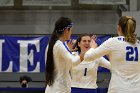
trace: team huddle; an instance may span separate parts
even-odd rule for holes
[[[46,84],[47,84],[46,88],[45,93],[97,93],[97,86],[96,82],[97,78],[97,74],[98,66],[101,66],[106,68],[110,70],[111,74],[111,79],[109,84],[108,93],[139,93],[140,89],[140,59],[139,55],[140,51],[140,43],[136,36],[135,30],[136,26],[136,22],[134,18],[127,16],[122,16],[119,20],[117,27],[117,31],[118,35],[117,37],[110,38],[103,43],[99,46],[97,45],[96,41],[96,37],[95,35],[91,36],[88,34],[84,34],[79,36],[75,43],[68,41],[70,38],[72,31],[73,23],[71,19],[64,17],[59,18],[56,22],[54,30],[50,39],[50,41],[48,45],[47,57],[46,66]],[[107,55],[109,61],[107,60],[102,56]],[[78,92],[79,89],[82,89],[82,92]]]

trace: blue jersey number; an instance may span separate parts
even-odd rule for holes
[[[85,68],[84,72],[84,76],[88,75],[87,74],[87,68]]]
[[[136,47],[127,46],[126,49],[126,61],[138,61],[138,48]]]

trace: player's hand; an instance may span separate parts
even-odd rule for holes
[[[96,41],[97,37],[96,35],[92,35],[91,39],[95,41]]]
[[[97,48],[98,46],[96,42],[96,38],[97,40],[96,35],[93,35],[91,38],[90,47],[93,48]]]
[[[75,39],[71,39],[67,42],[68,48],[69,46],[70,51],[76,51],[76,49],[73,49],[73,47],[76,42],[76,40]]]

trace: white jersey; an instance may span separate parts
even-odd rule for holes
[[[122,36],[117,36],[119,37],[110,38],[110,39],[106,41],[101,45],[98,48],[94,49],[92,48],[85,54],[84,59],[86,61],[90,61],[100,57],[108,53],[111,64],[111,74],[112,72],[111,80],[109,86],[108,93],[140,93],[140,55],[139,57],[140,51],[140,43],[138,40],[137,43],[133,45],[129,43],[124,41],[124,37]]]
[[[72,87],[81,88],[85,88],[96,89],[97,87],[96,81],[97,79],[97,74],[98,66],[100,66],[110,69],[110,62],[104,58],[103,57],[98,59],[97,59],[91,62],[84,62],[84,61],[82,62],[78,65],[72,68]]]
[[[59,39],[58,42],[57,40],[53,48],[54,60],[55,68],[54,72],[55,76],[54,82],[52,86],[47,86],[45,92],[46,93],[70,93],[71,91],[71,81],[70,70],[72,67],[72,65],[76,65],[76,64],[80,63],[80,58],[77,54],[77,56],[72,55],[66,48],[63,43],[63,41],[62,43]]]

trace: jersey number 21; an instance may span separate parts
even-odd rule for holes
[[[126,61],[138,61],[138,48],[136,47],[127,46],[126,49]]]

